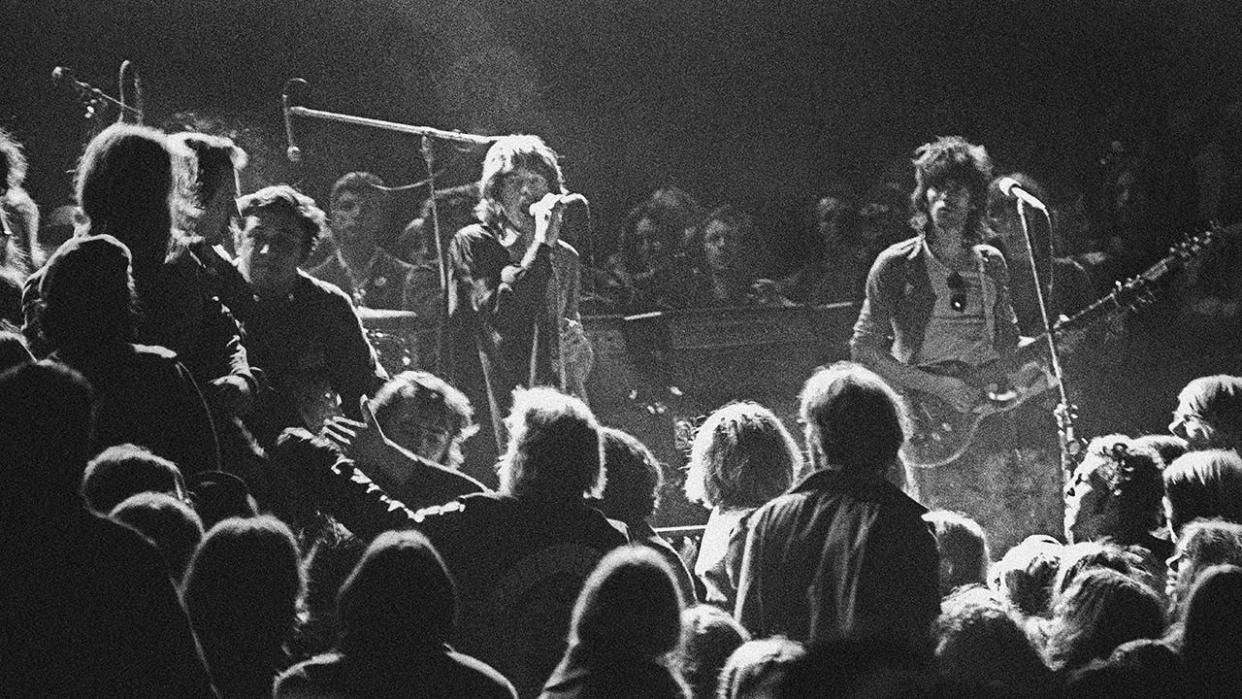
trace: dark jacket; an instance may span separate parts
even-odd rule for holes
[[[96,413],[95,446],[98,450],[117,444],[134,443],[176,463],[187,476],[203,471],[221,470],[221,460],[216,436],[208,409],[193,379],[174,353],[162,347],[122,344],[114,347],[96,346],[83,353],[62,349],[50,355],[49,360],[61,362],[82,373],[94,387],[99,402]]]
[[[804,643],[847,635],[895,637],[927,648],[932,624],[939,612],[938,576],[939,560],[934,535],[921,517],[927,510],[877,474],[850,474],[837,471],[820,471],[754,513],[744,559],[735,615],[755,638],[782,634]]]
[[[125,525],[88,513],[75,494],[56,505],[26,503],[22,514],[7,509],[0,517],[5,534],[0,545],[0,566],[5,572],[0,591],[0,692],[7,696],[105,697],[215,697],[186,614],[159,553],[147,539]]]
[[[493,666],[513,682],[522,697],[536,696],[563,655],[573,606],[587,577],[607,552],[628,542],[625,534],[585,501],[546,503],[530,497],[519,498],[493,493],[471,494],[442,505],[414,512],[392,499],[341,456],[331,468],[311,468],[302,482],[314,492],[320,508],[365,541],[387,530],[414,528],[426,534],[443,558],[455,582],[462,604],[454,647]],[[281,437],[277,458],[306,472],[306,462],[321,463],[334,457],[312,442],[293,431]]]
[[[557,667],[539,699],[682,699],[688,696],[686,688],[666,666],[647,660],[628,660],[617,657],[616,662],[587,667],[572,665],[567,661]]]

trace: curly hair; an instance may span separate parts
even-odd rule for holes
[[[638,252],[639,240],[636,230],[640,221],[649,220],[655,228],[657,237],[662,244],[664,255],[671,257],[680,247],[682,234],[689,229],[697,229],[703,217],[702,207],[692,195],[674,186],[668,186],[657,190],[629,211],[623,224],[620,243],[622,261],[629,272],[642,271]]]
[[[688,500],[708,506],[727,509],[759,506],[788,490],[802,465],[801,454],[794,439],[778,418],[769,409],[752,402],[738,402],[725,405],[709,415],[697,432],[692,444],[685,489]]]
[[[982,243],[986,230],[985,219],[988,187],[993,177],[993,164],[985,148],[971,143],[959,136],[940,137],[916,149],[914,160],[916,186],[910,197],[914,212],[910,225],[930,239],[934,234],[926,195],[929,188],[942,186],[949,181],[960,182],[969,190],[971,210],[963,237],[963,245]]]
[[[325,233],[326,223],[326,216],[311,198],[297,191],[291,186],[282,184],[269,186],[238,199],[239,214],[243,218],[254,215],[261,211],[268,210],[287,213],[293,218],[303,235],[303,254],[308,256]]]
[[[1096,437],[1088,445],[1083,459],[1075,470],[1075,477],[1081,475],[1093,481],[1103,497],[1100,502],[1101,507],[1110,502],[1115,505],[1119,514],[1118,531],[1105,533],[1120,544],[1130,544],[1157,525],[1160,519],[1161,505],[1164,489],[1161,473],[1161,455],[1153,449],[1119,434]]]
[[[374,398],[374,414],[381,426],[406,403],[416,407],[420,414],[434,421],[440,421],[447,426],[450,434],[449,450],[444,465],[456,468],[465,462],[461,444],[478,431],[480,427],[473,421],[473,407],[465,394],[442,379],[427,371],[406,371],[397,375],[379,389]]]

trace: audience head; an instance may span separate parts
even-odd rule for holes
[[[699,260],[698,267],[705,272],[713,275],[734,277],[749,274],[746,247],[753,233],[754,222],[752,216],[736,206],[726,205],[717,208],[704,217],[694,238],[695,246],[691,253]]]
[[[29,364],[35,361],[24,336],[18,332],[10,330],[0,330],[0,372],[19,366]]]
[[[173,161],[166,135],[149,127],[118,123],[107,127],[89,142],[79,162],[76,178],[76,196],[93,235],[112,235],[130,250],[136,270],[146,270],[163,262],[169,250],[172,222],[172,201],[175,181]]]
[[[841,697],[874,699],[937,696],[928,692],[932,689],[928,658],[907,644],[889,639],[865,638],[845,638],[818,643],[808,649],[806,654],[790,663],[775,693],[763,692],[755,696],[782,699],[800,699],[804,697]],[[946,696],[961,696],[955,692]]]
[[[781,637],[747,641],[735,650],[729,657],[719,677],[717,696],[721,699],[763,699],[777,696],[778,689],[789,673],[792,665],[806,655],[806,650],[802,643]]]
[[[1166,591],[1173,604],[1173,609],[1180,612],[1195,582],[1206,568],[1216,565],[1230,565],[1242,567],[1242,524],[1213,520],[1197,520],[1186,525],[1182,530],[1173,555],[1167,563]]]
[[[531,135],[512,135],[498,138],[489,149],[484,160],[480,184],[481,198],[475,214],[486,223],[501,226],[507,224],[517,230],[534,233],[534,220],[529,211],[530,205],[541,200],[547,193],[564,193],[564,180],[557,155],[540,137]]]
[[[812,210],[812,228],[819,242],[825,250],[833,250],[853,239],[856,233],[858,206],[858,193],[847,183],[835,183],[827,188],[821,195],[816,198]]]
[[[123,444],[108,447],[90,461],[82,477],[81,492],[89,507],[102,514],[107,514],[122,501],[133,495],[146,492],[167,494],[178,500],[186,499],[186,490],[183,475],[174,463],[153,453],[146,448],[132,444]]]
[[[387,208],[387,193],[381,178],[370,172],[351,172],[342,176],[333,184],[330,197],[330,227],[335,241],[341,246],[368,246],[378,243],[377,237],[385,225],[388,214]]]
[[[473,421],[473,408],[463,393],[435,375],[424,371],[406,371],[394,377],[376,393],[373,403],[375,417],[384,435],[403,447],[435,463],[452,468],[459,468],[463,462],[462,444],[479,429]]]
[[[1188,383],[1179,394],[1177,407],[1169,428],[1172,433],[1186,440],[1191,450],[1216,449],[1237,449],[1242,443],[1242,377],[1223,375],[1214,375],[1197,378]]]
[[[1005,601],[1001,596],[982,587],[974,586],[958,589],[942,602],[942,611],[938,621],[937,667],[941,675],[961,682],[980,685],[995,684],[1020,689],[1037,688],[1048,674],[1043,662],[1018,622],[1009,612]]]
[[[1199,518],[1220,518],[1227,521],[1242,522],[1242,457],[1234,450],[1207,450],[1189,452],[1175,460],[1163,473],[1166,501],[1166,512],[1171,530],[1176,536],[1185,524]]]
[[[1064,524],[1066,539],[1073,543],[1109,538],[1121,544],[1134,543],[1160,524],[1162,491],[1161,459],[1158,453],[1142,446],[1122,435],[1108,435],[1091,441],[1066,487]]]
[[[719,675],[733,652],[749,639],[749,634],[730,614],[713,605],[701,604],[683,610],[681,617],[681,640],[674,661],[674,667],[691,690],[691,699],[715,699]]]
[[[1161,471],[1176,459],[1186,453],[1189,449],[1188,443],[1184,439],[1171,434],[1150,434],[1136,437],[1131,440],[1134,445],[1154,450],[1159,454],[1162,460],[1160,465]]]
[[[195,507],[203,522],[205,530],[209,530],[224,519],[253,517],[259,514],[257,504],[244,481],[236,475],[222,471],[205,471],[192,474],[187,485]]]
[[[107,235],[93,236],[71,238],[50,258],[40,285],[43,308],[40,318],[41,331],[51,347],[71,352],[86,351],[131,342],[134,338],[137,319],[137,302],[131,270],[131,258],[129,250],[115,238]]]
[[[696,433],[692,444],[685,486],[686,497],[705,506],[726,509],[757,507],[786,491],[792,484],[801,467],[801,458],[796,442],[781,422],[769,409],[752,402],[737,402],[723,406],[708,416]]]
[[[940,593],[942,597],[958,587],[975,584],[986,584],[990,558],[986,535],[982,527],[974,520],[961,513],[942,510],[934,510],[923,515],[923,520],[932,525],[936,537],[940,560]]]
[[[573,610],[567,659],[580,664],[607,662],[661,661],[676,648],[680,637],[680,619],[683,603],[672,572],[660,554],[645,546],[627,546],[614,550],[605,556],[586,581]]]
[[[805,384],[800,395],[800,414],[805,427],[806,444],[817,468],[833,467],[846,471],[884,473],[898,463],[898,452],[905,439],[905,416],[901,401],[891,387],[872,371],[852,362],[839,362],[829,367],[817,370]]]
[[[509,436],[508,448],[498,464],[501,492],[517,497],[567,503],[580,502],[584,496],[597,497],[602,493],[604,482],[603,451],[599,425],[589,408],[579,399],[545,387],[515,390],[512,409],[505,422]]]
[[[1195,583],[1186,608],[1182,649],[1188,675],[1197,688],[1216,690],[1208,696],[1224,696],[1216,692],[1227,690],[1229,694],[1235,694],[1242,685],[1242,568],[1234,565],[1217,565],[1205,569]]]
[[[46,362],[18,366],[0,374],[0,479],[0,499],[5,507],[0,509],[26,512],[51,498],[57,500],[76,499],[83,471],[92,452],[95,401],[93,389],[84,377],[66,366]]]
[[[963,245],[977,244],[982,241],[987,200],[987,188],[992,179],[992,161],[984,147],[972,144],[960,137],[943,137],[919,147],[915,152],[914,164],[916,184],[911,200],[915,212],[911,223],[919,232],[934,238],[937,221],[931,204],[935,194],[944,195],[959,191],[965,196],[963,230]]]
[[[159,549],[174,582],[180,585],[192,556],[203,538],[204,532],[201,520],[191,507],[177,497],[161,492],[139,492],[118,503],[109,514],[110,518],[132,527],[153,541]]]
[[[0,208],[0,231],[7,235],[0,243],[0,270],[6,269],[22,276],[28,271],[28,253],[32,238],[38,233],[38,208],[21,186],[26,173],[27,163],[21,146],[8,131],[0,128],[0,200],[6,205]],[[8,214],[15,215],[11,219]]]
[[[1159,638],[1164,631],[1165,621],[1162,604],[1156,593],[1146,586],[1115,570],[1101,568],[1086,571],[1077,576],[1056,602],[1046,651],[1049,664],[1054,670],[1074,670],[1093,660],[1107,658],[1122,643],[1139,638]]]
[[[186,168],[194,176],[190,187],[196,211],[190,232],[213,244],[220,242],[236,212],[236,199],[240,194],[239,171],[247,165],[247,154],[228,137],[195,132],[183,132],[168,136],[175,151],[185,154],[188,161]]]
[[[992,586],[1003,594],[1015,610],[1026,616],[1047,617],[1050,613],[1054,585],[1060,569],[1064,546],[1050,537],[1042,535],[1032,535],[1019,544],[1010,549],[994,567],[990,575]]]
[[[260,296],[282,296],[290,291],[297,277],[298,265],[305,261],[323,234],[325,223],[325,216],[312,199],[298,192],[288,185],[273,185],[238,199],[237,205],[242,222],[240,230],[235,232],[235,245],[238,255],[238,268]]]
[[[691,195],[677,187],[669,186],[657,190],[629,212],[624,223],[621,238],[621,257],[626,270],[633,275],[662,268],[677,254],[688,231],[697,227],[703,214],[701,207]]]
[[[424,535],[415,531],[389,531],[378,536],[368,547],[350,576],[341,587],[338,598],[338,610],[340,629],[339,650],[348,657],[362,658],[391,657],[408,661],[411,655],[423,655],[440,647],[449,640],[454,628],[458,607],[456,587],[440,555]]]
[[[1139,579],[1145,576],[1138,556],[1114,543],[1100,541],[1098,542],[1085,542],[1066,546],[1062,551],[1060,563],[1053,587],[1054,596],[1064,594],[1077,577],[1086,571],[1094,569],[1110,569],[1132,578]]]
[[[183,598],[193,626],[202,645],[210,669],[216,674],[218,659],[223,656],[260,657],[278,655],[282,645],[293,629],[303,589],[303,575],[296,540],[287,526],[270,515],[248,518],[231,518],[218,523],[209,530],[192,558],[185,578]]]
[[[343,584],[360,561],[367,548],[367,543],[360,540],[337,522],[324,529],[316,539],[305,559],[306,589],[305,601],[306,619],[298,628],[298,648],[303,654],[311,655],[326,651],[336,643],[339,631],[339,620],[337,606],[337,598]]]
[[[605,469],[607,477],[600,508],[607,517],[629,524],[643,522],[653,515],[658,504],[663,481],[662,469],[654,454],[634,436],[614,428],[602,428]]]

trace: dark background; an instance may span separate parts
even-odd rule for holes
[[[1239,8],[1228,0],[1082,2],[1045,0],[1001,2],[874,0],[808,3],[704,0],[525,0],[152,0],[3,2],[0,23],[0,123],[26,144],[32,163],[27,187],[45,211],[69,200],[71,171],[86,131],[75,96],[49,78],[55,65],[71,66],[78,76],[115,95],[117,65],[128,57],[142,70],[149,123],[160,125],[187,111],[204,126],[234,133],[252,155],[245,187],[292,181],[322,201],[333,178],[351,169],[372,169],[394,185],[424,178],[417,139],[304,119],[296,124],[307,160],[296,168],[285,161],[278,95],[287,77],[301,76],[311,84],[301,101],[311,107],[409,123],[488,134],[522,131],[541,134],[563,155],[569,185],[592,199],[599,251],[609,248],[625,210],[657,185],[679,183],[707,204],[758,199],[796,213],[833,177],[864,184],[932,136],[957,132],[987,145],[1000,164],[1071,184],[1099,140],[1101,117],[1112,105],[1133,129],[1156,129],[1169,106],[1185,100],[1206,112],[1237,98]],[[439,146],[444,186],[476,179],[482,151]],[[791,237],[780,249],[788,263],[802,248],[791,217],[772,233]],[[398,207],[412,216],[420,195],[406,194]]]

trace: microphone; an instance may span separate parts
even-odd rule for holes
[[[288,146],[286,152],[286,157],[290,162],[299,163],[302,159],[302,152],[295,141],[292,117],[290,110],[289,97],[290,87],[296,84],[307,85],[306,81],[300,78],[291,78],[285,84],[282,94],[282,107],[284,124]]]
[[[1025,204],[1040,211],[1047,212],[1046,206],[1037,198],[1032,194],[1023,188],[1020,182],[1011,177],[1002,177],[998,183],[998,188],[1005,196],[1022,201]]]
[[[559,194],[550,192],[550,196],[556,197],[558,203],[562,205],[579,204],[589,206],[589,202],[585,196],[579,193],[574,192],[570,193],[569,192]],[[535,207],[541,202],[536,202],[531,204],[529,209],[532,216],[536,215]]]

